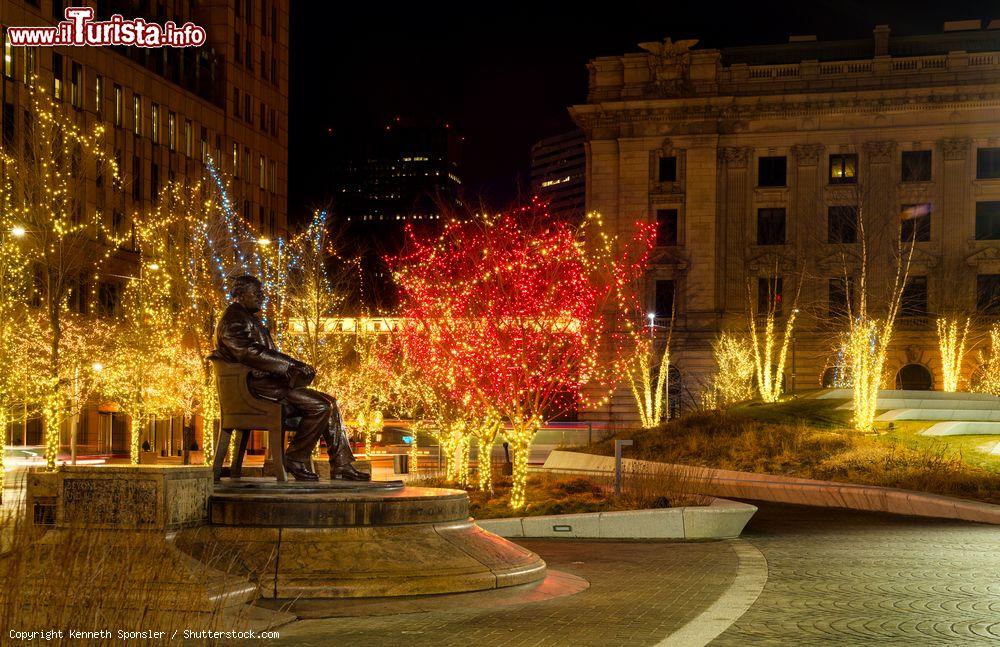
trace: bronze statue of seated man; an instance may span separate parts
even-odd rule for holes
[[[314,368],[278,350],[269,332],[257,315],[265,298],[261,282],[254,276],[240,276],[233,281],[231,301],[216,327],[216,354],[225,361],[239,363],[252,368],[248,388],[254,396],[282,403],[286,423],[296,431],[285,452],[284,467],[296,480],[315,481],[320,477],[310,469],[310,457],[320,437],[327,442],[331,477],[359,481],[370,480],[370,475],[356,469],[352,464],[354,458],[335,397],[307,387],[315,377]]]

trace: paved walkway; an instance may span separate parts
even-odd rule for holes
[[[706,609],[728,588],[736,573],[737,556],[728,542],[687,543],[618,543],[563,540],[526,540],[521,543],[540,554],[552,568],[586,578],[592,585],[577,595],[512,607],[494,608],[455,608],[445,611],[361,618],[334,618],[319,620],[304,620],[280,629],[280,644],[311,645],[357,644],[366,646],[437,646],[552,645],[610,647],[620,645],[654,645]]]
[[[720,646],[836,644],[841,645],[963,645],[1000,643],[1000,529],[994,526],[841,511],[762,504],[743,537],[762,551],[768,562],[768,580],[760,597],[747,613],[711,644]]]
[[[767,560],[767,581],[749,609],[709,644],[721,646],[774,645],[947,645],[1000,644],[1000,531],[995,526],[758,503],[761,508],[744,533],[744,547],[761,551]],[[738,560],[734,542],[678,543],[620,543],[556,540],[523,542],[555,568],[590,580],[591,586],[577,595],[517,606],[460,608],[374,617],[305,620],[281,629],[281,644],[326,645],[349,639],[364,646],[391,645],[574,645],[587,646],[681,644],[699,645],[716,634],[694,631],[719,612],[718,600],[740,588],[736,577]],[[685,641],[668,639],[679,630]]]

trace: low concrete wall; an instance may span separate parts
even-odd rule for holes
[[[479,526],[495,534],[508,538],[594,538],[617,539],[720,539],[737,537],[758,508],[748,504],[716,498],[709,505],[645,510],[604,512],[477,520]]]
[[[629,459],[623,459],[623,470],[667,473],[678,477],[684,489],[698,494],[814,506],[851,509],[914,516],[954,519],[1000,525],[1000,506],[981,502],[895,488],[850,484],[782,476],[687,466]],[[543,467],[543,471],[583,474],[608,474],[614,471],[614,458],[573,452],[555,451],[550,454]]]

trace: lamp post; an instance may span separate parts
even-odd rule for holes
[[[654,336],[655,322],[656,314],[653,312],[651,312],[647,315],[649,322],[650,337],[652,340]]]

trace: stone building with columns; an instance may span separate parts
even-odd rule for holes
[[[875,26],[871,38],[827,42],[803,35],[781,44],[699,50],[696,41],[642,43],[640,52],[594,59],[589,64],[588,100],[569,109],[586,136],[586,206],[625,233],[638,221],[657,222],[657,244],[644,286],[644,298],[660,330],[673,308],[672,389],[684,408],[696,402],[715,370],[710,344],[725,330],[746,330],[748,301],[764,307],[769,298],[780,298],[781,320],[797,308],[799,319],[783,374],[787,391],[830,386],[836,372],[840,333],[846,330],[846,301],[856,302],[862,239],[870,257],[867,292],[874,307],[881,308],[895,278],[900,249],[912,249],[900,317],[887,366],[886,386],[938,389],[942,378],[934,318],[949,313],[974,316],[973,343],[1000,312],[1000,28],[1000,23],[949,22],[941,33],[895,37],[888,26]],[[636,419],[630,395],[625,389],[587,417],[627,424]],[[967,354],[962,377],[970,380],[978,365],[975,349]]]

